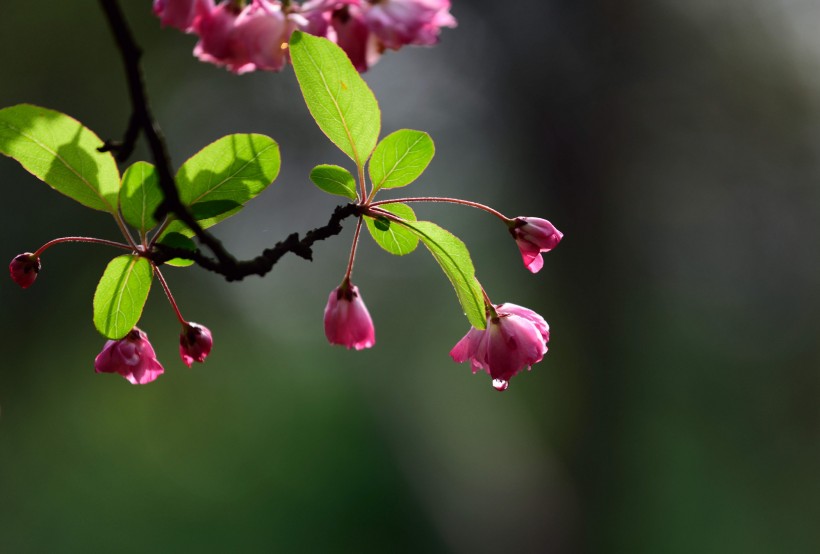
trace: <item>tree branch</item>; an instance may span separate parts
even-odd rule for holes
[[[167,215],[174,215],[193,231],[197,239],[211,251],[214,258],[204,255],[198,250],[194,252],[155,244],[157,252],[150,254],[156,264],[175,257],[190,259],[202,267],[220,274],[230,281],[239,280],[249,275],[265,275],[283,255],[289,251],[308,260],[312,259],[311,247],[313,243],[337,234],[342,230],[340,221],[357,212],[357,206],[350,205],[337,208],[327,225],[311,231],[300,241],[296,232],[255,258],[247,261],[239,261],[226,249],[218,239],[201,227],[180,199],[173,174],[171,161],[163,134],[150,109],[141,64],[142,51],[135,40],[117,0],[99,0],[122,58],[127,80],[132,109],[132,114],[123,141],[106,141],[99,151],[116,151],[118,161],[122,162],[131,155],[140,131],[145,136],[159,177],[159,182],[164,198],[154,215],[157,220],[161,220]]]
[[[266,249],[258,256],[250,260],[238,261],[231,265],[225,265],[214,259],[205,255],[199,250],[193,251],[172,247],[159,243],[154,245],[155,251],[149,254],[150,259],[158,265],[174,258],[181,258],[191,260],[201,267],[222,275],[229,281],[240,280],[249,275],[256,275],[263,276],[268,273],[284,254],[290,252],[305,259],[312,261],[312,245],[316,242],[339,234],[342,230],[341,221],[350,216],[358,213],[360,208],[355,203],[336,207],[327,225],[310,230],[301,241],[298,233],[292,233],[285,239],[277,243],[274,247]]]

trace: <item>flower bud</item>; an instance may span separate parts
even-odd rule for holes
[[[26,290],[35,280],[41,268],[40,258],[31,253],[24,253],[15,257],[9,265],[10,274],[13,281]]]
[[[157,359],[153,348],[144,332],[135,326],[124,338],[115,341],[111,340],[107,341],[102,351],[95,359],[95,372],[100,373],[118,373],[133,384],[145,384],[151,382],[164,372],[164,369]]]
[[[180,354],[183,361],[190,368],[193,362],[203,362],[209,354],[212,348],[213,342],[212,336],[209,329],[197,323],[189,322],[183,327],[180,337]]]
[[[540,218],[530,217],[519,217],[514,219],[510,225],[510,232],[514,238],[520,250],[525,267],[533,273],[537,273],[543,266],[542,252],[548,252],[556,247],[563,237],[563,233],[559,231],[548,221]]]
[[[326,337],[331,344],[340,345],[358,350],[372,347],[375,343],[375,330],[369,313],[360,295],[357,287],[346,281],[330,293],[324,314],[324,326]]]

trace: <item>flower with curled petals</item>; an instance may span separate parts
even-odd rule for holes
[[[563,233],[558,230],[548,221],[540,218],[530,217],[518,217],[510,221],[510,232],[514,238],[520,250],[525,267],[532,273],[537,273],[543,266],[543,260],[541,253],[548,252],[556,247],[563,237]]]
[[[162,365],[157,361],[155,352],[145,333],[135,326],[125,337],[119,340],[109,340],[95,360],[95,372],[100,373],[118,373],[133,384],[144,384],[152,382],[164,372]]]
[[[470,360],[473,374],[482,369],[492,377],[494,387],[498,390],[505,390],[510,379],[524,368],[531,369],[532,365],[542,360],[546,352],[549,339],[549,326],[541,316],[533,311],[515,304],[505,303],[490,308],[485,331],[473,328],[457,343],[450,353],[453,360],[460,363]]]
[[[379,39],[386,48],[396,50],[405,45],[432,45],[437,43],[441,27],[456,27],[456,21],[450,13],[450,0],[380,0],[369,3],[373,4],[365,11],[365,19],[369,28]]]

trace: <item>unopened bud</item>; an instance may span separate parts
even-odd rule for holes
[[[28,288],[35,280],[41,268],[40,258],[31,253],[24,253],[15,257],[10,264],[9,267],[11,278],[22,288]]]
[[[203,362],[211,351],[213,343],[212,335],[209,329],[196,323],[188,322],[183,328],[180,338],[180,354],[183,361],[190,368],[194,361],[199,362]]]

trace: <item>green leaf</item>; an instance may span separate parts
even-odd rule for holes
[[[147,259],[133,255],[124,255],[113,259],[108,265],[98,284],[93,301],[94,324],[98,331],[108,339],[115,340],[123,338],[138,322],[150,289],[153,273],[152,267]]]
[[[0,110],[0,153],[15,159],[28,171],[59,192],[92,209],[115,213],[117,208],[117,198],[120,185],[120,175],[115,161],[110,152],[101,153],[96,150],[104,143],[93,132],[71,117],[56,111],[28,104],[21,104]]]
[[[413,251],[418,247],[419,238],[415,232],[401,225],[386,219],[365,217],[366,226],[374,240],[385,250],[392,254],[401,256]],[[395,203],[377,206],[380,208],[410,222],[416,222],[416,217],[414,211],[407,204]]]
[[[182,202],[191,209],[203,227],[208,227],[238,212],[242,205],[255,197],[274,181],[278,175],[280,167],[280,154],[278,144],[267,136],[255,134],[234,134],[222,138],[207,146],[186,161],[176,174],[176,182]],[[197,210],[201,210],[208,215],[198,216]]]
[[[477,329],[486,329],[485,306],[481,287],[476,278],[473,264],[468,251],[464,243],[446,230],[431,222],[423,221],[411,222],[403,225],[417,234],[439,264],[453,285],[460,303],[469,322]]]
[[[357,167],[363,167],[375,147],[380,130],[381,116],[376,98],[342,49],[327,39],[312,36],[296,30],[290,38],[290,53],[295,73],[308,108],[320,128],[328,137],[335,144],[356,163]]]
[[[369,172],[374,191],[384,188],[394,188],[408,185],[420,176],[429,164],[435,153],[434,143],[428,134],[420,131],[404,129],[394,132],[386,137],[377,145],[369,163]]]
[[[188,237],[178,232],[164,233],[162,237],[157,243],[160,244],[175,248],[180,248],[194,252],[197,248],[195,243]],[[173,258],[165,262],[168,265],[179,267],[187,267],[194,264],[193,260],[182,258]]]
[[[321,165],[314,167],[310,174],[310,178],[313,183],[322,190],[328,193],[346,197],[352,200],[356,200],[358,196],[356,189],[356,183],[354,178],[349,171],[342,167],[334,165]]]
[[[135,163],[128,168],[123,176],[119,197],[120,208],[123,216],[128,223],[144,233],[154,228],[158,224],[153,215],[163,199],[163,194],[159,184],[158,173],[152,164],[140,161]]]

